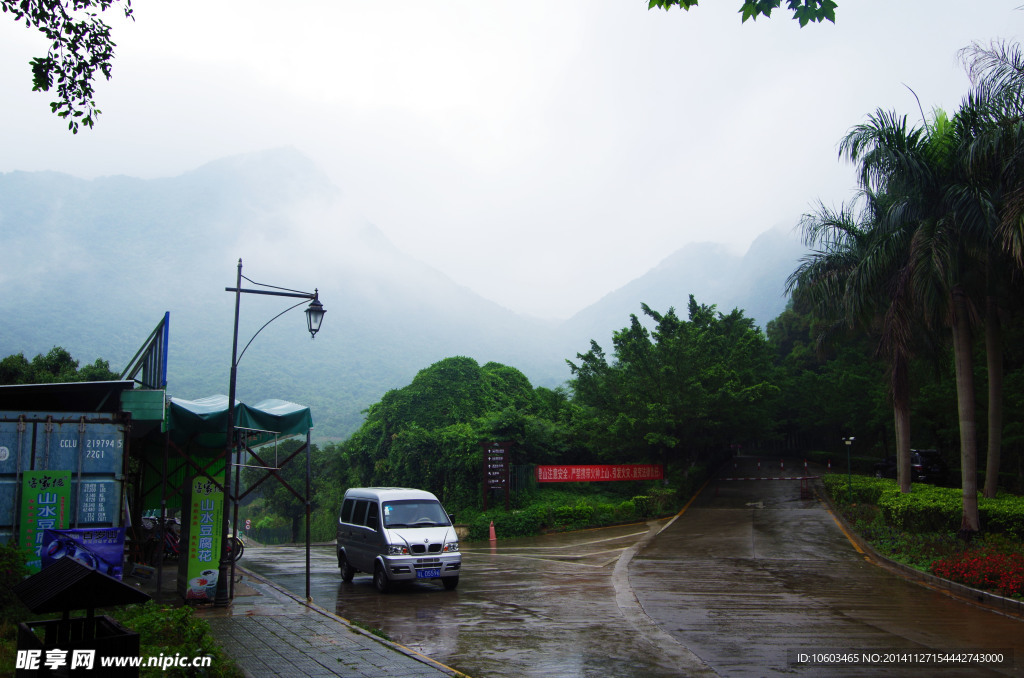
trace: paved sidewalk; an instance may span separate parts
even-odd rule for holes
[[[244,672],[251,678],[300,675],[312,678],[354,678],[387,676],[397,678],[433,678],[463,675],[419,653],[382,639],[352,625],[345,620],[278,587],[272,583],[242,568],[237,569],[243,576],[242,583],[236,585],[234,600],[228,608],[197,607],[196,615],[208,621],[216,638]]]

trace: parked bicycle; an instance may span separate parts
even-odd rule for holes
[[[163,524],[163,560],[173,560],[179,558],[182,552],[181,537],[181,525],[177,518],[162,519],[158,517],[147,517],[141,518],[141,525],[143,536],[143,553],[146,563],[155,564],[158,551],[159,527]],[[231,535],[226,546],[228,555],[236,562],[241,558],[244,552],[244,542],[236,535]]]
[[[181,552],[180,539],[181,525],[177,518],[163,518],[151,516],[144,516],[141,520],[141,527],[143,538],[143,552],[146,563],[155,564],[160,550],[160,533],[163,533],[162,560],[179,558]]]
[[[242,556],[244,552],[244,542],[236,534],[229,537],[227,545],[227,553],[236,563]]]

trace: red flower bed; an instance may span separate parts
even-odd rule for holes
[[[930,570],[936,576],[974,588],[994,591],[1006,596],[1024,596],[1024,554],[1017,553],[1009,554],[974,551],[952,556],[933,562]]]

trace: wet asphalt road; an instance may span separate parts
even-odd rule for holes
[[[1024,622],[957,601],[944,594],[907,581],[874,564],[855,549],[829,511],[817,498],[802,500],[799,481],[771,480],[720,480],[708,485],[687,511],[630,561],[630,585],[646,612],[664,630],[723,676],[835,675],[840,676],[955,676],[1024,675]],[[984,665],[922,663],[931,653],[946,654],[956,650],[995,651],[1013,655],[1014,661]],[[755,460],[740,460],[737,467],[722,474],[727,477],[784,476],[776,468],[758,474]],[[852,656],[862,661],[814,665],[799,662],[799,653]],[[879,654],[878,661],[862,662],[864,653]]]
[[[385,595],[378,594],[369,575],[358,574],[351,583],[341,582],[332,545],[313,547],[311,595],[316,603],[350,620],[383,630],[390,639],[476,678],[504,676],[609,676],[636,677],[679,676],[677,665],[663,657],[656,646],[625,621],[617,605],[612,573],[621,553],[651,530],[646,523],[612,528],[519,540],[499,540],[494,550],[488,545],[463,548],[463,571],[458,588],[450,593],[437,584],[411,583]],[[289,547],[248,547],[241,564],[293,591],[304,594],[304,549]],[[667,521],[653,523],[655,530]]]
[[[351,584],[340,581],[333,546],[313,547],[313,601],[345,618],[383,630],[391,639],[476,678],[527,676],[609,676],[622,677],[700,675],[743,676],[923,676],[1024,675],[1024,622],[968,605],[904,580],[867,561],[847,539],[823,503],[801,497],[799,481],[717,481],[709,485],[678,519],[529,539],[497,541],[497,545],[463,545],[464,569],[458,589],[449,593],[435,584],[416,583],[381,596],[368,575],[359,574]],[[241,564],[302,595],[305,591],[304,548],[248,547]],[[922,664],[929,654],[965,649],[1012,652],[1016,661],[1000,665]],[[826,665],[800,661],[799,654],[855,655],[859,662]],[[896,652],[917,654],[917,662],[885,663]],[[752,467],[729,469],[724,476],[758,475]],[[879,661],[862,663],[864,652],[880,654]]]

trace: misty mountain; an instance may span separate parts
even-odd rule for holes
[[[612,332],[627,325],[631,313],[643,318],[640,304],[645,303],[654,310],[663,313],[673,306],[680,317],[686,318],[689,294],[693,294],[697,303],[717,306],[718,311],[728,313],[738,307],[762,329],[783,311],[787,300],[784,291],[786,277],[795,269],[806,250],[794,235],[781,228],[775,228],[760,235],[743,255],[732,254],[725,245],[707,242],[689,244],[667,257],[645,275],[610,293],[594,304],[571,317],[560,331],[574,339],[583,336],[594,338],[605,348],[609,347]]]
[[[83,363],[106,358],[115,371],[123,368],[167,310],[170,314],[169,394],[191,399],[228,391],[234,295],[224,290],[235,285],[238,258],[243,259],[243,274],[255,282],[318,293],[327,311],[322,331],[310,341],[300,307],[261,327],[291,304],[290,299],[242,295],[238,351],[258,332],[238,363],[238,397],[246,402],[274,396],[312,406],[317,437],[342,437],[359,425],[361,411],[389,389],[406,385],[419,370],[447,356],[460,355],[507,364],[522,370],[535,385],[557,386],[570,377],[565,360],[588,348],[591,337],[609,347],[611,332],[626,325],[642,301],[661,311],[673,306],[685,313],[688,293],[727,312],[734,306],[745,308],[762,326],[784,308],[781,286],[800,254],[795,238],[776,231],[764,234],[742,258],[713,245],[692,245],[668,257],[652,271],[562,323],[525,317],[487,300],[400,250],[353,208],[351,200],[305,157],[293,150],[276,150],[219,160],[174,178],[143,180],[124,176],[85,180],[50,172],[0,174],[0,235],[7,255],[0,271],[0,356],[23,352],[28,358],[60,345]]]

